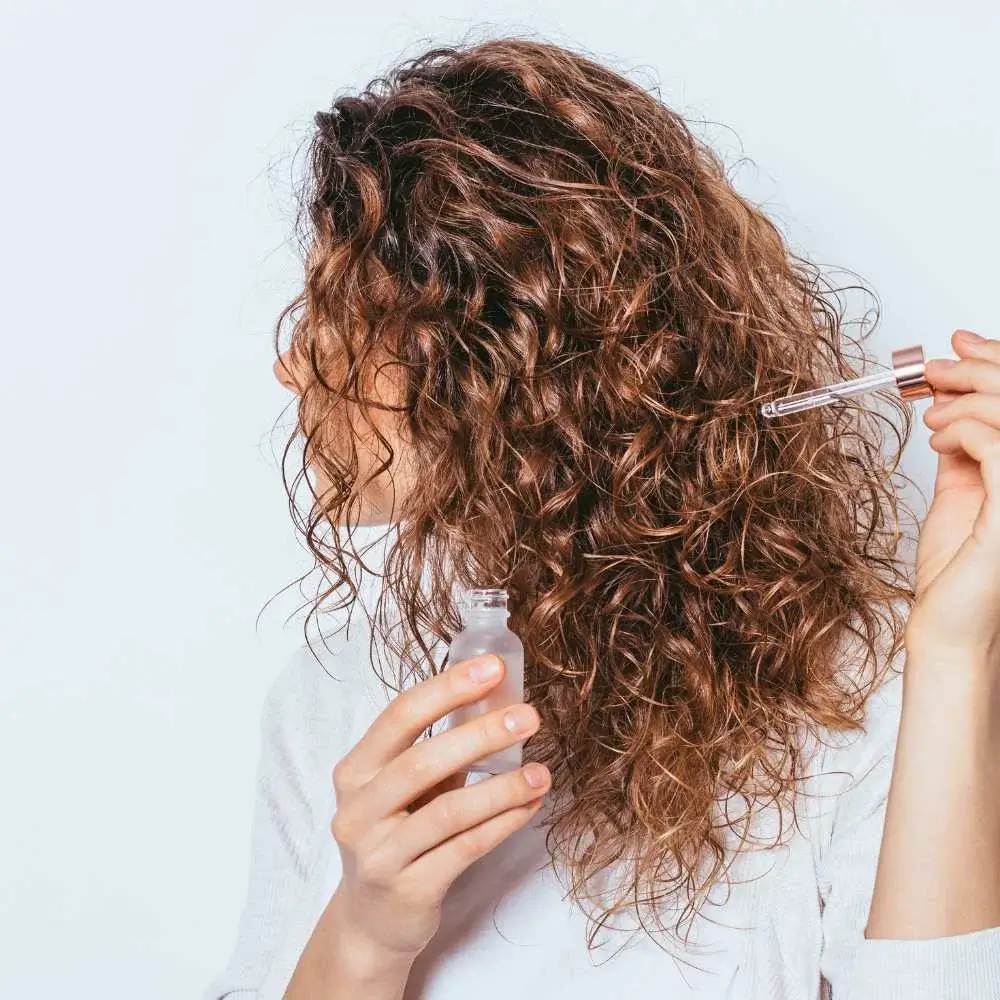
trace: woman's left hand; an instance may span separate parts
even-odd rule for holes
[[[956,330],[951,342],[960,360],[933,359],[927,362],[924,374],[935,392],[935,402],[924,414],[924,422],[933,432],[929,444],[939,455],[933,500],[920,533],[916,572],[916,603],[909,616],[906,645],[911,659],[917,653],[947,659],[951,669],[962,662],[987,663],[995,668],[1000,681],[1000,341],[980,338],[968,331]]]

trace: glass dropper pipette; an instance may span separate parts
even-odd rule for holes
[[[892,367],[885,371],[795,394],[764,403],[759,410],[765,419],[771,419],[804,411],[833,403],[837,401],[870,392],[889,385],[895,385],[904,400],[912,400],[932,395],[933,391],[924,377],[924,351],[919,345],[892,351]]]

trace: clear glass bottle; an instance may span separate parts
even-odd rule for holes
[[[463,630],[454,637],[449,649],[449,666],[484,653],[495,653],[505,662],[504,678],[480,700],[460,707],[449,715],[448,728],[453,728],[481,715],[524,700],[524,654],[522,642],[508,627],[507,592],[501,589],[472,589],[464,592],[461,614]],[[497,774],[517,769],[522,765],[522,740],[467,766],[469,772]]]

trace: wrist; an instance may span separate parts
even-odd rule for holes
[[[341,933],[335,940],[336,965],[342,976],[356,986],[370,989],[394,983],[405,984],[416,956],[387,950],[360,933]]]
[[[995,665],[979,657],[926,647],[918,654],[908,651],[903,676],[902,726],[917,731],[931,739],[941,753],[947,753],[948,748],[980,749],[990,752],[1000,752],[1000,672]]]
[[[980,695],[991,689],[1000,689],[1000,650],[989,647],[982,648],[958,642],[949,642],[937,636],[929,636],[910,629],[905,635],[905,660],[904,677],[913,678],[915,683],[946,684],[958,691],[967,691],[971,694]]]
[[[1000,675],[1000,635],[994,627],[974,635],[961,628],[948,630],[936,622],[928,621],[920,614],[919,606],[910,612],[904,636],[907,666],[912,663],[925,672],[944,672],[950,675],[960,672],[979,677],[991,677],[995,682]]]
[[[354,984],[370,988],[397,982],[405,983],[417,955],[388,948],[371,938],[344,913],[336,892],[327,907],[328,925],[328,937],[334,961],[340,975]]]

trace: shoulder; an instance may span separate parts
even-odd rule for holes
[[[312,760],[326,764],[343,749],[341,745],[349,736],[359,700],[362,696],[358,667],[346,649],[328,648],[303,643],[288,658],[270,684],[266,692],[260,714],[261,737],[265,747],[281,757],[285,765],[302,765]]]
[[[891,767],[902,710],[905,650],[900,648],[892,656],[887,644],[878,650],[877,681],[873,684],[870,675],[871,668],[861,653],[846,659],[841,668],[845,687],[867,692],[860,714],[860,728],[848,731],[824,730],[820,762],[825,770],[832,767],[842,773],[846,771],[859,778],[859,773],[878,765]]]
[[[855,685],[859,693],[867,692],[860,714],[860,727],[852,730],[821,729],[804,785],[804,804],[811,828],[810,838],[817,864],[821,871],[839,852],[832,847],[840,839],[839,854],[864,855],[866,862],[877,856],[877,845],[881,835],[881,818],[886,804],[892,773],[903,702],[903,653],[901,649],[891,660],[885,650],[878,665],[878,681],[872,685],[869,665],[862,665],[862,658],[844,663],[845,683]]]

